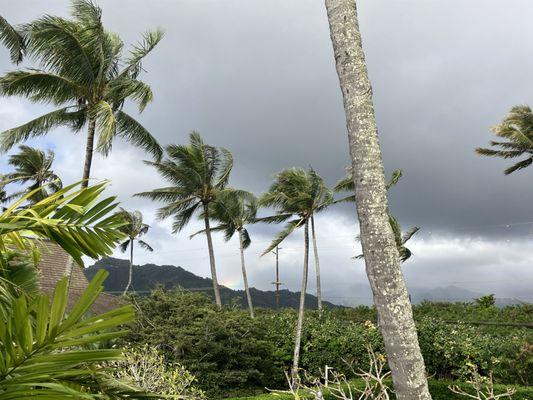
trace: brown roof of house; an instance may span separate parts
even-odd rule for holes
[[[69,276],[69,308],[73,305],[87,287],[89,283],[80,266],[74,262],[70,255],[59,246],[49,241],[43,240],[38,243],[41,253],[41,259],[38,266],[40,277],[40,288],[45,292],[52,293],[58,281],[65,276]],[[99,313],[109,311],[121,305],[120,299],[115,296],[103,293],[102,292],[95,302],[92,308],[92,312]]]

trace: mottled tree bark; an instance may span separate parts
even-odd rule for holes
[[[311,217],[311,232],[315,262],[316,280],[316,284],[317,306],[320,316],[322,315],[322,303],[321,286],[321,282],[320,265],[316,237],[314,221],[314,217]]]
[[[130,239],[130,244],[129,242],[130,250],[129,270],[128,276],[128,280],[124,290],[122,294],[124,297],[128,292],[130,285],[131,287],[133,268],[133,253],[134,239]]]
[[[96,122],[94,119],[90,119],[88,125],[88,131],[86,144],[85,159],[84,166],[82,187],[86,188],[88,185],[88,180],[90,177],[90,173],[94,148],[94,139],[96,126]]]
[[[411,307],[400,266],[400,262],[388,216],[388,205],[383,166],[374,112],[371,86],[368,76],[358,23],[356,7],[354,0],[325,0],[337,71],[343,96],[347,125],[350,152],[353,166],[357,212],[360,224],[361,240],[367,273],[373,293],[374,301],[377,310],[379,326],[384,339],[385,348],[391,370],[396,395],[399,400],[431,399],[428,389],[425,367],[419,346]]]
[[[214,292],[216,304],[220,309],[222,306],[220,291],[217,278],[214,253],[212,240],[210,228],[209,211],[208,204],[204,203],[203,205],[204,211],[204,216],[205,230],[207,239],[209,256],[211,273]]]
[[[242,230],[239,230],[240,253],[241,261],[241,265],[243,277],[245,291],[247,299],[250,314],[251,318],[254,318],[254,312],[251,295],[250,292],[247,277],[246,269],[245,265],[244,250],[243,242],[244,238],[243,237]]]
[[[309,246],[309,220],[306,220],[304,230],[304,255],[303,274],[302,279],[300,300],[297,324],[295,335],[295,341],[293,357],[292,378],[296,379],[298,375],[300,351],[304,317],[305,305],[305,299],[307,286],[308,274]]]

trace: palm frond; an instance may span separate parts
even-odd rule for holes
[[[137,241],[139,245],[143,248],[148,251],[153,252],[154,250],[150,245],[143,240],[139,239]]]
[[[285,227],[276,237],[271,243],[267,249],[262,252],[261,257],[269,253],[280,244],[296,229],[301,226],[305,224],[305,219],[295,219],[288,222]]]
[[[71,107],[66,107],[51,112],[41,116],[27,123],[0,133],[0,151],[6,152],[16,144],[25,141],[30,138],[40,136],[45,134],[53,128],[58,126],[65,125],[78,130],[85,122],[85,114],[81,111],[69,111]]]
[[[504,170],[504,175],[508,175],[518,170],[520,170],[526,168],[532,164],[533,162],[533,157],[530,157],[515,164],[508,168]]]
[[[79,265],[84,265],[82,256],[88,256],[95,259],[112,254],[114,247],[125,237],[117,228],[123,224],[123,220],[115,215],[108,216],[109,212],[115,208],[114,197],[98,200],[106,185],[106,182],[84,189],[76,189],[77,184],[70,185],[27,207],[21,209],[17,208],[34,195],[35,191],[29,192],[16,202],[10,205],[0,216],[0,249],[6,249],[6,240],[14,240],[22,242],[22,235],[27,234],[51,240],[68,252]]]
[[[420,227],[416,226],[414,227],[413,227],[404,232],[402,236],[402,244],[404,244],[414,236],[420,229]]]
[[[148,31],[143,34],[143,40],[133,47],[128,58],[127,59],[125,68],[121,74],[123,75],[127,75],[135,79],[142,70],[142,61],[157,45],[162,39],[164,35],[164,31],[159,28],[152,31]]]
[[[403,174],[402,170],[398,169],[397,169],[391,174],[391,178],[389,180],[386,184],[386,189],[388,190],[396,185],[399,181],[402,178]]]
[[[0,16],[0,42],[6,46],[10,53],[10,57],[12,62],[18,64],[23,60],[25,49],[25,41],[22,33],[18,31],[15,27],[8,23],[6,19]]]
[[[117,130],[117,134],[125,139],[132,144],[143,149],[153,155],[154,158],[158,160],[163,156],[163,151],[156,139],[138,122],[132,117],[126,113],[120,110],[116,111]]]
[[[112,142],[116,132],[117,132],[117,120],[114,115],[112,107],[108,102],[101,100],[90,109],[89,112],[90,117],[96,121],[98,134],[97,150],[105,156],[107,156],[111,150],[112,146]]]
[[[80,93],[80,89],[76,83],[64,77],[43,71],[35,70],[21,70],[17,71],[9,72],[0,78],[0,94],[7,96],[24,96],[35,102],[53,103],[57,106],[69,101],[76,101],[79,97]]]

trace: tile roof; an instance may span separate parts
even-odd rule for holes
[[[69,254],[56,244],[46,240],[41,240],[38,244],[41,251],[41,259],[38,266],[40,277],[40,288],[45,292],[52,293],[58,281],[65,276],[69,276],[69,307],[73,305],[87,287],[89,283],[87,279],[83,273],[82,268],[73,261]],[[91,310],[96,313],[101,313],[109,311],[121,305],[121,301],[118,297],[102,293],[95,302]]]

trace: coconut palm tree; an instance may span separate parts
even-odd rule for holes
[[[399,256],[389,218],[386,184],[372,97],[372,89],[367,70],[357,15],[355,0],[325,0],[335,63],[343,97],[355,189],[355,202],[360,225],[361,239],[367,274],[372,288],[375,307],[377,311],[380,330],[382,334],[397,398],[401,400],[413,399],[426,400],[431,398],[428,388],[425,367],[419,346],[410,302],[401,269]]]
[[[20,28],[18,34],[23,37],[25,55],[35,61],[40,69],[22,69],[10,72],[0,77],[0,96],[24,96],[32,101],[52,104],[58,108],[24,124],[0,133],[0,150],[7,151],[15,145],[32,137],[44,135],[59,126],[66,126],[77,132],[87,126],[87,136],[83,176],[85,187],[90,176],[91,165],[97,136],[96,150],[105,156],[111,151],[113,140],[118,136],[147,151],[157,158],[161,157],[162,149],[148,130],[122,109],[127,99],[138,104],[141,113],[153,97],[150,86],[138,79],[144,58],[152,51],[163,37],[161,29],[145,33],[141,42],[134,46],[127,56],[123,56],[123,43],[117,35],[104,29],[101,18],[102,10],[89,0],[73,0],[71,19],[48,15],[43,16]],[[16,35],[0,22],[0,36],[12,51],[13,58],[17,55]]]
[[[148,224],[143,223],[143,214],[139,211],[133,211],[131,212],[121,208],[117,213],[123,218],[125,224],[118,229],[127,236],[126,240],[119,245],[120,249],[123,253],[126,252],[129,246],[130,252],[128,280],[123,293],[123,297],[127,293],[132,282],[133,266],[134,244],[136,241],[139,246],[152,253],[153,248],[143,240],[139,238],[146,234],[150,228]]]
[[[8,161],[9,165],[14,166],[14,171],[3,176],[3,184],[16,183],[22,184],[31,183],[24,191],[15,193],[6,198],[5,201],[18,197],[24,193],[31,192],[33,193],[29,200],[32,203],[42,200],[62,188],[62,183],[59,177],[53,172],[52,167],[54,159],[54,155],[53,151],[49,150],[45,152],[41,150],[24,145],[19,146],[19,153],[11,155]]]
[[[299,227],[304,227],[304,259],[299,308],[294,348],[292,374],[293,378],[297,377],[298,373],[300,348],[305,306],[305,296],[307,287],[309,250],[309,226],[315,213],[320,212],[332,203],[333,199],[332,192],[325,186],[321,177],[313,170],[306,171],[298,168],[290,168],[276,175],[274,182],[266,193],[261,196],[259,204],[266,207],[273,207],[276,212],[274,216],[259,218],[258,221],[270,223],[276,223],[288,221],[284,230],[282,230],[263,253],[263,255],[269,253]],[[317,276],[320,276],[319,270]]]
[[[213,231],[220,231],[224,232],[224,237],[227,242],[237,233],[239,240],[239,246],[244,287],[251,318],[254,318],[254,310],[248,282],[245,262],[244,251],[251,243],[251,239],[246,225],[256,222],[257,208],[257,200],[253,194],[245,191],[231,189],[227,189],[219,193],[217,200],[210,205],[210,217],[220,224],[210,229]],[[200,233],[205,233],[205,229],[190,236],[192,237]]]
[[[217,200],[220,193],[226,188],[233,164],[233,157],[227,149],[214,147],[204,143],[199,133],[193,132],[190,136],[190,143],[186,145],[169,145],[165,148],[167,157],[160,161],[153,162],[145,161],[145,163],[154,167],[162,177],[169,181],[171,186],[155,189],[149,192],[139,193],[135,195],[153,200],[167,203],[158,210],[158,219],[164,219],[173,216],[173,233],[181,231],[187,224],[195,213],[200,212],[204,220],[213,286],[216,304],[220,307],[222,306],[216,270],[210,223],[210,204]]]
[[[507,175],[530,166],[533,162],[533,113],[530,107],[525,105],[513,107],[510,112],[504,119],[501,124],[492,127],[492,131],[504,141],[490,141],[490,145],[495,149],[483,148],[477,148],[476,153],[480,155],[511,159],[522,157],[524,159],[516,163],[505,170],[503,174]]]
[[[403,233],[399,221],[389,212],[389,220],[394,236],[395,241],[399,254],[401,262],[404,262],[412,256],[412,251],[405,246],[406,242],[412,238],[421,228],[417,226],[413,227],[404,232]],[[347,171],[347,176],[339,181],[334,187],[334,192],[340,192],[344,191],[355,192],[355,188],[352,169],[348,166]],[[386,184],[386,189],[388,190],[395,186],[403,175],[402,170],[394,170],[390,179]],[[353,194],[337,200],[333,203],[348,202],[355,202],[355,194]],[[362,253],[354,258],[363,258]]]

